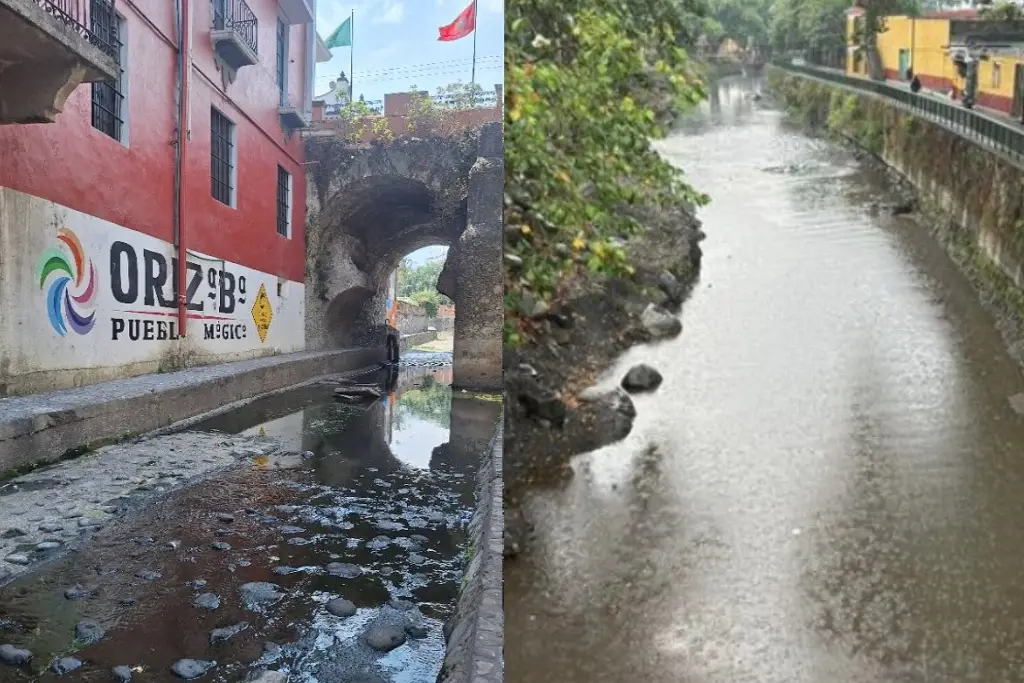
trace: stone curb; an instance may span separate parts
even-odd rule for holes
[[[383,350],[372,348],[284,354],[243,361],[198,367],[173,373],[144,375],[49,393],[0,399],[0,474],[22,467],[52,462],[71,451],[113,439],[149,432],[228,405],[306,381],[317,376],[372,367],[383,359]]]
[[[466,571],[450,636],[447,641],[446,657],[436,683],[501,683],[503,679],[503,543],[504,527],[503,504],[503,432],[504,418],[502,413],[478,474],[477,506],[469,528],[470,545],[472,556]]]

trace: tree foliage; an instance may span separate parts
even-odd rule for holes
[[[437,281],[443,267],[443,262],[439,260],[431,260],[416,266],[408,259],[404,259],[398,268],[397,296],[407,298],[418,304],[423,306],[428,317],[436,317],[439,306],[452,304],[451,300],[437,291],[436,286]]]
[[[845,12],[850,8],[850,0],[776,0],[772,8],[770,29],[772,49],[778,53],[797,51],[808,53],[813,58],[821,59],[825,57],[842,58],[847,47],[846,20]],[[865,13],[854,40],[868,53],[869,68],[874,63],[876,73],[880,68],[881,61],[877,54],[877,35],[886,30],[885,16],[902,15],[917,16],[920,12],[920,3],[916,0],[869,0],[865,4]]]
[[[437,89],[434,97],[420,90],[414,85],[409,88],[410,98],[406,120],[409,133],[422,136],[448,136],[458,131],[461,125],[458,119],[458,111],[478,107],[484,96],[483,88],[478,84],[469,84],[459,81]]]
[[[730,38],[738,42],[742,48],[751,45],[761,48],[768,46],[770,42],[770,15],[772,0],[710,0],[707,17],[703,23],[703,34],[712,46],[716,45],[726,38]]]
[[[665,137],[675,113],[703,98],[703,87],[683,46],[692,43],[701,31],[704,7],[688,0],[513,0],[506,10],[506,120],[505,135],[506,187],[510,198],[506,208],[507,263],[505,282],[506,340],[514,344],[523,335],[523,302],[550,301],[560,295],[573,275],[588,272],[623,276],[633,272],[622,248],[622,240],[645,229],[622,208],[633,204],[678,205],[682,202],[701,203],[707,199],[684,182],[681,172],[652,151],[650,139]]]

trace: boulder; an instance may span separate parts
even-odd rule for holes
[[[652,303],[645,308],[641,315],[641,323],[646,331],[655,339],[675,337],[682,331],[682,323],[678,318],[665,309]]]
[[[626,374],[622,380],[621,385],[623,389],[630,393],[635,393],[656,390],[661,383],[663,379],[661,374],[654,368],[645,364],[638,364],[630,369]]]

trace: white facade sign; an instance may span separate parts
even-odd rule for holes
[[[9,376],[48,371],[107,368],[159,361],[168,354],[188,354],[200,363],[303,350],[304,346],[304,284],[287,280],[232,263],[190,254],[186,260],[187,335],[180,335],[178,319],[176,249],[169,243],[51,202],[5,188],[0,188],[0,369]]]

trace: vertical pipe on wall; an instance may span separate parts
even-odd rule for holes
[[[183,337],[187,336],[187,260],[186,233],[187,217],[186,213],[185,172],[187,165],[187,144],[189,137],[189,89],[191,69],[190,47],[191,27],[189,12],[189,0],[176,0],[178,39],[178,66],[176,99],[178,107],[176,116],[177,125],[175,184],[176,201],[175,240],[177,255],[178,336]]]

